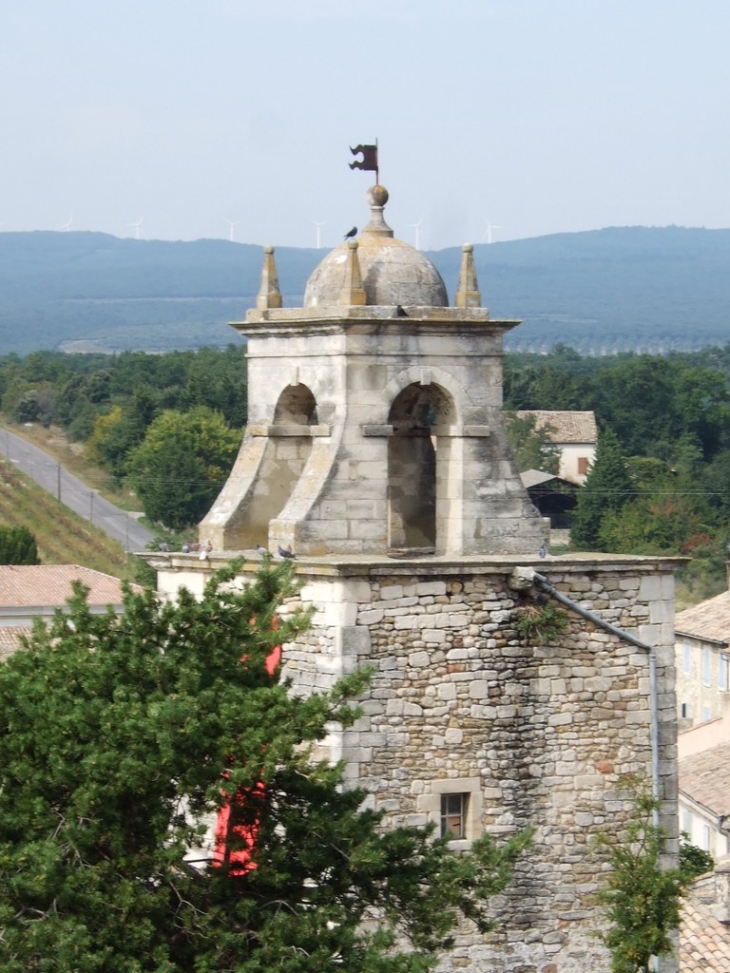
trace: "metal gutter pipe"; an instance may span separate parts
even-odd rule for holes
[[[657,804],[660,800],[659,777],[659,731],[656,647],[648,644],[629,633],[611,624],[567,597],[555,588],[545,576],[531,568],[517,568],[515,573],[525,579],[532,578],[539,588],[570,609],[621,640],[637,647],[648,653],[650,684],[650,705],[651,725],[650,729],[652,764],[652,795]],[[659,810],[656,806],[653,813],[653,823],[659,827]]]

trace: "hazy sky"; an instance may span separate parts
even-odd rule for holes
[[[236,241],[314,247],[319,220],[322,246],[333,246],[354,223],[362,227],[368,216],[364,196],[372,174],[349,170],[349,145],[379,140],[381,181],[391,192],[386,218],[401,239],[414,243],[418,221],[422,249],[487,241],[489,223],[493,241],[619,225],[730,226],[730,55],[730,0],[7,0],[0,1],[0,231],[71,228],[134,237],[136,220],[145,239],[227,238],[234,220]]]

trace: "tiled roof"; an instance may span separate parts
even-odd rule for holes
[[[681,792],[719,817],[730,813],[730,743],[723,743],[679,760],[679,788]]]
[[[0,565],[0,609],[5,608],[48,606],[62,607],[72,594],[72,581],[78,579],[89,589],[88,601],[90,605],[117,605],[122,603],[122,587],[119,579],[78,565],[40,565],[28,566]]]
[[[516,413],[521,418],[536,416],[536,429],[549,424],[555,431],[550,433],[550,440],[556,444],[579,443],[590,443],[595,444],[597,440],[597,429],[594,411],[561,411],[523,410]]]
[[[730,591],[726,591],[717,596],[683,611],[675,615],[675,632],[699,638],[705,638],[717,641],[730,640]]]
[[[715,918],[713,903],[715,875],[711,873],[698,879],[694,882],[689,894],[682,904],[679,934],[679,973],[728,973],[730,969],[730,930]]]

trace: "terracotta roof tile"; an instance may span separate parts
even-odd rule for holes
[[[550,440],[556,444],[575,443],[597,443],[597,429],[594,411],[556,411],[534,410],[522,410],[515,413],[522,418],[535,415],[536,421],[536,429],[549,424],[555,431],[550,433]]]
[[[726,591],[717,596],[683,611],[675,615],[675,632],[694,637],[711,639],[717,641],[730,640],[730,591]]]
[[[697,879],[682,905],[679,935],[679,973],[728,973],[730,969],[730,930],[715,918],[711,893],[707,902],[708,894],[714,887],[714,873]]]
[[[723,743],[679,760],[679,787],[681,792],[719,817],[730,813],[730,743]]]
[[[79,565],[48,565],[26,566],[2,565],[0,569],[0,608],[51,606],[62,607],[72,594],[72,581],[78,579],[89,588],[89,604],[97,606],[110,604],[119,605],[122,601],[122,585],[119,579]]]

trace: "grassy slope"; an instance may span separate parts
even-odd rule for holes
[[[49,564],[75,563],[128,580],[134,580],[135,560],[133,556],[128,557],[121,546],[57,501],[16,469],[14,465],[0,458],[0,523],[9,526],[25,526],[35,535],[42,563]]]

